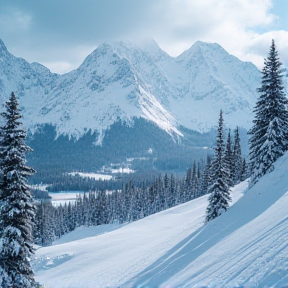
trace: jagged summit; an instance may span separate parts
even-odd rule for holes
[[[211,51],[218,51],[225,52],[227,53],[222,46],[216,43],[212,43],[200,41],[196,41],[191,47],[178,56],[180,58],[185,57],[183,58],[187,57],[187,55],[198,53],[208,52],[208,55],[210,55]]]
[[[4,52],[8,52],[8,51],[3,41],[0,39],[0,54]]]
[[[245,63],[240,60],[236,57],[230,54],[220,45],[216,43],[209,43],[205,42],[197,41],[187,50],[177,57],[178,61],[184,61],[188,67],[192,65],[196,65],[202,62],[207,65],[212,64],[218,64],[225,63],[229,64],[229,62],[234,62],[233,64],[237,62],[241,63]]]
[[[128,58],[132,61],[132,58],[143,57],[143,53],[154,61],[158,61],[162,59],[169,58],[173,58],[166,53],[166,52],[161,49],[154,39],[144,39],[144,40],[132,42],[127,40],[125,41],[116,41],[106,42],[98,46],[90,55],[91,57],[95,57],[95,55],[99,56],[100,55],[105,55],[108,53],[112,53],[116,54],[121,58]]]
[[[36,72],[49,74],[52,73],[47,67],[41,64],[36,62],[33,62],[29,65],[31,65],[31,69],[32,67]],[[56,74],[58,73],[54,73],[52,74]]]

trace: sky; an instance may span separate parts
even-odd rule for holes
[[[172,56],[177,56],[189,48],[197,41],[203,41],[219,44],[231,54],[244,61],[252,61],[260,70],[263,66],[264,60],[267,56],[272,39],[274,38],[281,62],[288,67],[288,0],[120,0],[51,0],[47,1],[31,0],[0,0],[0,37],[13,55],[23,58],[29,62],[38,62],[46,66],[53,72],[61,74],[76,69],[93,50],[102,43],[120,40],[138,41],[144,39],[153,38],[163,50]]]

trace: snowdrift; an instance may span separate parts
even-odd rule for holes
[[[246,190],[248,182],[243,182],[233,188],[232,197],[234,202],[241,199],[221,216],[206,225],[203,224],[207,205],[207,196],[202,197],[119,228],[101,235],[50,247],[39,249],[36,254],[37,258],[34,265],[37,281],[45,285],[45,288],[64,287],[102,288],[107,287],[216,287],[284,287],[288,285],[288,154],[286,154],[275,163],[275,170],[261,179],[252,189]]]

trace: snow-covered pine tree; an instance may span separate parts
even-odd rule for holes
[[[246,161],[245,157],[244,159],[243,157],[242,164],[241,168],[240,179],[238,180],[243,181],[249,177],[250,175],[249,176],[249,171]]]
[[[229,129],[227,137],[226,146],[224,157],[224,159],[226,163],[228,175],[227,181],[228,179],[228,183],[227,183],[229,187],[233,186],[234,183],[233,182],[234,164],[233,159],[232,145],[230,129]]]
[[[171,173],[170,180],[170,195],[171,199],[170,206],[171,207],[175,206],[176,200],[176,183],[175,176],[172,174]]]
[[[164,210],[165,210],[171,207],[171,205],[170,207],[171,203],[170,186],[170,180],[167,174],[168,173],[165,173],[163,181],[164,189],[163,188],[164,200]]]
[[[13,92],[5,106],[7,110],[1,114],[5,121],[1,129],[1,140],[0,145],[1,149],[0,153],[2,177],[0,185],[0,199],[1,203],[0,212],[0,224],[2,231],[2,237],[0,243],[0,277],[1,287],[7,287],[28,288],[36,286],[33,270],[32,271],[30,260],[34,252],[33,245],[32,230],[34,223],[35,210],[34,201],[29,190],[26,177],[31,175],[36,172],[26,165],[26,161],[25,157],[25,153],[33,150],[25,144],[26,132],[19,119],[21,118],[18,102]]]
[[[210,175],[211,161],[211,157],[209,154],[207,157],[206,164],[204,168],[200,190],[201,191],[200,196],[208,193],[208,189],[210,180]]]
[[[185,199],[183,199],[183,203],[184,202],[188,201],[192,199],[191,194],[192,196],[192,190],[191,192],[192,188],[191,186],[192,182],[192,169],[190,168],[188,168],[186,175],[185,181],[185,185],[184,190],[185,196],[184,194]]]
[[[239,134],[239,129],[237,126],[234,132],[234,136],[233,155],[233,180],[234,184],[238,184],[241,180],[241,176],[243,165],[243,161],[241,147],[241,142]]]
[[[230,195],[229,186],[229,173],[225,159],[224,135],[223,134],[223,114],[221,109],[220,113],[218,126],[217,143],[215,149],[214,147],[215,153],[211,163],[210,174],[211,184],[208,189],[208,193],[210,193],[208,200],[209,202],[208,206],[206,210],[206,217],[205,222],[208,222],[219,216],[229,208]]]
[[[52,244],[52,243],[55,239],[54,230],[54,226],[53,207],[51,202],[52,201],[43,199],[40,203],[36,205],[36,212],[35,219],[36,217],[36,222],[34,226],[33,238],[35,243],[42,246],[48,246]]]
[[[288,123],[287,98],[285,97],[284,88],[282,84],[281,67],[281,63],[279,59],[274,40],[272,40],[272,44],[267,58],[264,62],[264,67],[262,71],[262,85],[258,90],[260,96],[254,109],[255,117],[253,121],[254,125],[248,133],[251,135],[250,141],[250,157],[252,173],[251,177],[250,186],[252,186],[265,174],[272,171],[274,167],[273,164],[287,149],[288,129]]]
[[[197,197],[198,195],[198,182],[197,173],[196,162],[194,159],[192,171],[191,188],[191,199],[193,199]]]

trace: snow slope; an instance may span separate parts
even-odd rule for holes
[[[188,203],[173,208],[129,224],[119,229],[96,237],[70,242],[69,238],[78,237],[72,234],[65,236],[69,243],[45,248],[40,248],[37,252],[38,263],[35,266],[37,280],[46,285],[45,288],[60,287],[117,287],[122,285],[154,262],[165,255],[165,253],[198,229],[202,227],[204,218],[204,212],[207,205],[207,195]],[[233,194],[234,201],[242,196],[241,192],[247,187],[247,183],[243,183]],[[87,268],[88,262],[90,268]]]
[[[204,215],[207,204],[207,195],[192,201],[132,223],[111,232],[94,237],[45,248],[41,248],[36,252],[37,260],[35,264],[37,280],[44,284],[46,288],[55,287],[156,287],[282,287],[287,287],[288,277],[288,153],[277,161],[273,172],[265,176],[251,189],[246,192],[247,182],[243,182],[233,189],[233,202],[241,199],[224,214],[207,225],[203,225]]]
[[[86,238],[93,237],[110,232],[111,231],[118,229],[122,227],[127,224],[122,224],[120,225],[115,223],[113,224],[106,224],[95,226],[88,227],[84,226],[78,227],[73,231],[69,233],[64,235],[60,238],[55,240],[53,243],[53,245],[65,244],[66,243],[79,240]]]

